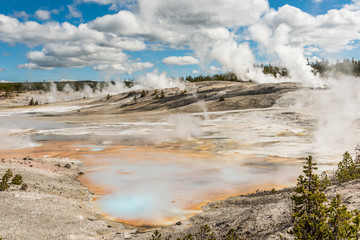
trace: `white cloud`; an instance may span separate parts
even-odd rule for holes
[[[74,4],[66,6],[68,7],[69,13],[68,17],[71,18],[80,18],[80,19],[82,18],[82,14],[78,8],[77,8],[76,4]]]
[[[193,70],[192,73],[195,74],[200,74],[200,71],[196,70]]]
[[[49,11],[45,10],[38,10],[35,12],[35,16],[40,20],[49,20],[51,17],[51,15]]]
[[[145,32],[143,25],[139,20],[132,12],[126,11],[121,11],[114,15],[107,15],[100,17],[89,23],[89,27],[98,31],[124,35],[133,35],[140,34]]]
[[[214,74],[219,72],[222,70],[219,68],[214,66],[210,66],[208,69],[211,74]]]
[[[314,3],[322,3],[323,0],[313,0]]]
[[[167,65],[190,65],[199,64],[199,60],[191,56],[172,56],[163,59],[162,62]]]
[[[27,59],[29,63],[19,65],[18,68],[23,69],[40,69],[49,70],[57,67],[62,68],[81,68],[89,66],[93,67],[94,70],[116,71],[120,73],[130,73],[153,67],[153,64],[149,63],[143,63],[136,60],[130,60],[128,56],[119,49],[111,47],[105,47],[94,44],[78,44],[74,45],[66,44],[68,45],[58,44],[47,44],[42,51],[32,51],[27,54]]]
[[[179,65],[199,64],[202,69],[207,69],[213,60],[219,61],[225,71],[232,71],[245,78],[255,61],[252,50],[246,41],[253,40],[260,43],[260,50],[272,57],[276,56],[289,67],[307,70],[305,58],[324,51],[333,52],[354,48],[354,44],[360,39],[360,1],[356,0],[340,9],[331,10],[323,15],[313,16],[304,12],[297,8],[286,5],[276,10],[270,8],[267,0],[182,0],[75,0],[68,7],[70,17],[83,18],[77,6],[82,3],[91,3],[107,5],[111,8],[128,9],[99,17],[92,21],[75,26],[69,23],[46,22],[42,24],[32,21],[21,22],[17,19],[0,14],[0,41],[12,44],[20,42],[32,47],[39,46],[41,50],[31,51],[27,54],[28,63],[18,66],[22,68],[30,68],[51,69],[55,67],[79,67],[90,66],[97,70],[117,70],[123,72],[130,72],[152,67],[152,63],[144,63],[139,60],[134,60],[123,51],[140,51],[146,49],[157,50],[161,48],[175,48],[188,49],[194,51],[194,57],[171,57],[163,59],[163,63]],[[304,69],[295,66],[305,64]],[[17,17],[28,15],[24,12]],[[245,27],[245,32],[239,27]]]
[[[25,11],[14,11],[14,12],[13,16],[17,18],[21,18],[25,20],[26,20],[30,17],[29,16]]]
[[[82,0],[82,2],[87,3],[96,3],[102,5],[110,5],[109,10],[117,11],[119,10],[121,6],[125,6],[129,8],[134,4],[136,3],[136,0]]]

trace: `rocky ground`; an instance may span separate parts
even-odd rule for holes
[[[27,186],[27,190],[21,190],[19,186],[11,184],[9,190],[0,192],[0,211],[1,215],[0,222],[0,237],[5,240],[32,239],[120,239],[130,234],[131,230],[127,230],[122,224],[106,220],[101,215],[92,202],[92,194],[75,179],[79,176],[79,170],[80,162],[67,159],[33,159],[29,157],[25,157],[20,159],[4,159],[0,160],[0,175],[2,177],[7,169],[11,169],[14,174],[21,174],[23,178],[24,182]]]

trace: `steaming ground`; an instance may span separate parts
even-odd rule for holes
[[[2,125],[6,130],[1,145],[1,149],[31,147],[35,144],[52,145],[52,153],[43,152],[43,155],[54,154],[61,157],[66,153],[83,161],[87,179],[86,184],[94,192],[99,194],[97,202],[102,211],[111,218],[133,224],[167,224],[189,217],[200,210],[199,206],[209,201],[261,189],[278,188],[293,185],[301,170],[303,157],[312,154],[320,163],[320,168],[331,172],[344,151],[353,149],[359,136],[358,105],[359,95],[355,93],[350,96],[334,93],[331,89],[305,89],[294,83],[264,84],[225,82],[206,82],[194,84],[185,91],[175,88],[165,89],[165,98],[155,98],[155,90],[149,91],[145,97],[140,97],[140,91],[133,91],[111,96],[110,99],[101,97],[35,107],[15,108],[1,108]],[[106,194],[91,187],[94,183],[107,189]],[[350,100],[354,102],[343,111],[343,105]],[[335,97],[336,103],[324,105],[328,100]],[[347,84],[343,86],[345,92],[353,90]],[[67,141],[66,147],[57,143]],[[346,115],[347,111],[357,113]],[[339,134],[338,138],[334,138],[334,133]],[[337,123],[340,118],[343,125]],[[221,95],[226,100],[220,101]]]

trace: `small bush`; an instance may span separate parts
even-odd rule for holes
[[[161,236],[162,236],[160,232],[157,230],[152,234],[152,236],[151,240],[161,240]]]
[[[106,100],[109,100],[111,97],[109,93],[106,98]]]
[[[23,179],[21,175],[20,174],[16,174],[12,180],[11,184],[20,185],[23,183]]]
[[[145,90],[142,90],[140,97],[142,98],[146,96],[146,94]]]
[[[9,187],[9,186],[7,182],[2,181],[1,183],[0,181],[0,191],[4,191],[10,188]]]
[[[225,100],[224,96],[221,96],[219,100],[220,102]]]
[[[152,95],[152,96],[156,96],[158,94],[158,90],[155,90]]]
[[[24,190],[23,191],[27,190],[28,187],[27,184],[22,184],[20,190]]]
[[[161,93],[160,98],[165,98],[165,94],[163,90],[161,90]]]
[[[2,179],[3,182],[8,182],[9,181],[12,176],[13,178],[13,171],[12,173],[11,169],[8,169],[4,175]]]
[[[34,104],[34,99],[32,97],[29,103],[29,106],[33,106]]]

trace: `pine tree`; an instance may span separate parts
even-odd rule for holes
[[[336,178],[336,180],[340,182],[340,183],[349,181],[355,179],[360,178],[360,171],[359,167],[352,158],[348,152],[345,152],[343,156],[343,160],[338,164],[338,169],[335,174]]]
[[[161,236],[162,236],[160,232],[157,230],[155,230],[154,234],[152,236],[151,240],[161,240]]]
[[[293,214],[294,222],[294,226],[291,232],[297,239],[325,239],[328,231],[326,223],[326,207],[325,203],[327,200],[325,195],[320,191],[323,191],[325,187],[321,183],[318,176],[313,172],[317,169],[316,165],[311,156],[309,156],[303,170],[305,176],[299,176],[297,185],[295,189],[296,194],[291,198],[294,202]]]
[[[353,230],[355,229],[351,227],[353,215],[352,212],[348,211],[346,206],[342,204],[340,195],[338,195],[334,198],[333,198],[328,210],[329,219],[328,223],[331,230],[329,235],[329,239],[337,240],[338,239],[354,239],[358,232]]]
[[[34,99],[32,97],[29,103],[29,107],[30,106],[34,105]]]
[[[348,239],[359,239],[360,219],[360,213],[357,211],[348,211],[346,206],[342,204],[340,195],[338,195],[332,199],[331,203],[327,206],[327,199],[324,192],[328,184],[328,178],[323,173],[321,178],[313,172],[317,169],[316,164],[309,155],[303,171],[306,176],[300,175],[295,190],[296,194],[291,198],[294,202],[293,213],[294,225],[290,233],[294,235],[296,239],[306,240],[317,239],[327,239],[331,240]],[[348,160],[350,156],[346,152],[343,157]]]

